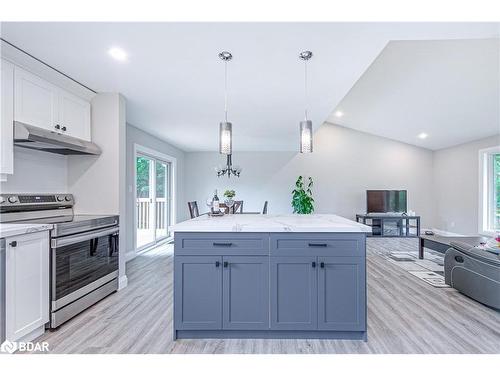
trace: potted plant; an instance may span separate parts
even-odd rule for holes
[[[313,181],[310,176],[306,185],[302,176],[299,176],[295,184],[295,188],[292,192],[292,201],[293,213],[304,214],[310,214],[314,212],[314,201],[311,189],[313,185]]]
[[[236,194],[234,190],[226,190],[223,195],[224,195],[225,199],[224,202],[227,207],[228,207],[229,211],[230,212],[231,212],[231,208],[234,204],[234,202],[233,198],[234,198]]]

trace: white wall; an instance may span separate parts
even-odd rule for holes
[[[206,211],[204,204],[206,199],[212,197],[214,189],[218,188],[220,198],[225,189],[231,188],[236,190],[237,198],[244,200],[244,208],[248,211],[261,210],[265,200],[269,200],[269,213],[291,213],[291,191],[298,175],[312,176],[315,182],[314,193],[316,213],[335,213],[354,220],[356,213],[366,212],[366,189],[408,189],[408,208],[415,211],[422,216],[422,225],[431,227],[433,218],[432,184],[433,155],[432,151],[327,123],[324,123],[314,135],[314,152],[310,154],[302,154],[291,152],[234,152],[233,163],[241,166],[243,170],[240,178],[215,177],[214,167],[224,163],[224,158],[216,152],[195,152],[186,154],[186,200],[197,200],[201,211]],[[187,206],[185,201],[183,209],[187,211]]]
[[[166,155],[176,158],[177,165],[176,184],[174,194],[176,197],[176,208],[177,206],[176,217],[177,221],[181,221],[187,219],[187,213],[183,209],[185,200],[184,195],[184,175],[185,167],[184,162],[185,153],[181,150],[127,123],[126,140],[126,182],[127,186],[126,199],[126,213],[127,221],[125,229],[126,237],[126,249],[128,253],[128,258],[131,258],[135,252],[135,224],[134,219],[135,203],[134,180],[135,176],[134,169],[135,165],[134,158],[134,144],[140,145]]]
[[[76,214],[107,214],[120,215],[120,283],[122,287],[126,284],[125,269],[125,229],[126,217],[125,200],[126,178],[125,174],[126,130],[125,109],[126,105],[124,97],[116,93],[101,93],[92,98],[92,141],[100,147],[103,152],[98,156],[68,156],[68,190],[75,195],[75,205],[74,209]]]
[[[67,157],[63,155],[53,154],[45,152],[14,147],[14,174],[7,177],[7,181],[0,183],[0,191],[6,193],[63,193],[68,192],[67,181]]]
[[[487,138],[434,152],[434,167],[433,171],[435,211],[435,228],[454,233],[478,235],[479,199],[479,150],[490,147],[500,145],[500,136],[493,136]]]

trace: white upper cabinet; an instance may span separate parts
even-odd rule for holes
[[[54,130],[57,122],[57,108],[58,92],[57,87],[38,77],[21,69],[16,67],[15,72],[15,83],[14,88],[15,94],[14,117],[15,121],[42,128],[49,130]]]
[[[14,120],[19,122],[53,131],[59,133],[89,141],[91,140],[90,107],[89,102],[58,87],[18,67],[15,68],[14,101]]]
[[[91,140],[90,127],[90,103],[78,97],[63,90],[59,90],[59,112],[58,121],[64,134],[71,135],[71,136],[89,141]]]
[[[14,100],[14,65],[4,60],[1,60],[1,100],[0,111],[1,115],[0,130],[0,181],[5,179],[6,175],[13,174],[13,142]]]

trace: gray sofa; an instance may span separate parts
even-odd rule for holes
[[[500,310],[500,256],[467,244],[456,242],[451,242],[452,247],[446,251],[444,260],[445,276],[445,282],[462,293],[479,302],[490,307]]]

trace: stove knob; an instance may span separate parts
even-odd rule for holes
[[[57,196],[57,201],[61,202],[62,201],[64,200],[64,197],[62,196]]]
[[[13,196],[10,196],[8,199],[9,202],[11,203],[15,203],[17,201],[17,197]]]
[[[71,202],[71,196],[67,195],[66,197],[65,195],[65,201],[69,202],[70,200]]]
[[[0,204],[6,203],[5,202],[5,198],[2,196],[0,196]]]

